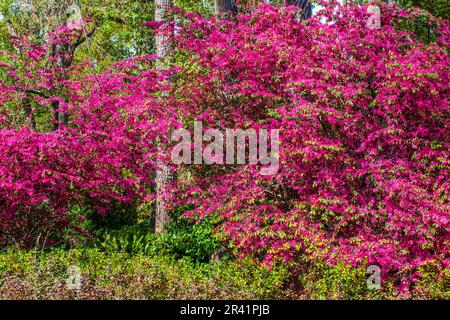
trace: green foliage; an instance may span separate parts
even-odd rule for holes
[[[112,253],[116,252],[120,252],[132,254],[140,254],[149,255],[155,238],[154,234],[148,230],[146,232],[139,227],[131,226],[125,226],[119,229],[108,229],[98,232],[99,234],[94,241],[94,246],[99,249]]]
[[[174,0],[173,3],[176,7],[177,6],[183,10],[190,12],[200,13],[206,16],[212,15],[214,12],[214,0]]]
[[[100,252],[94,249],[80,250],[54,250],[42,253],[35,251],[28,252],[15,249],[10,249],[0,255],[0,299],[194,299],[269,299],[280,298],[283,284],[287,275],[284,269],[269,270],[265,267],[260,267],[247,260],[238,262],[228,261],[205,264],[199,264],[186,259],[177,260],[165,257],[147,257],[143,255],[129,255],[121,253]],[[67,270],[71,266],[79,266],[82,277],[82,290],[69,290],[65,282],[68,277]]]
[[[93,36],[80,47],[75,58],[75,63],[88,59],[96,64],[99,70],[106,68],[113,62],[135,56],[139,56],[152,53],[154,52],[153,39],[152,34],[148,28],[141,24],[147,21],[154,19],[154,1],[126,0],[116,0],[110,1],[100,0],[86,1],[82,0],[81,7],[85,16],[88,16],[95,20],[98,26]]]
[[[403,299],[396,295],[390,283],[382,283],[382,291],[369,291],[366,286],[367,276],[363,267],[355,268],[342,263],[332,267],[318,262],[306,265],[304,271],[295,278],[292,272],[280,267],[270,269],[248,260],[230,260],[207,263],[198,263],[190,259],[176,259],[166,256],[150,256],[121,252],[101,251],[97,249],[77,249],[65,250],[56,248],[45,251],[34,250],[26,251],[10,247],[7,251],[0,253],[0,299]],[[411,297],[421,299],[449,299],[449,284],[450,274],[448,270],[440,271],[432,263],[421,268],[422,277]],[[65,284],[68,277],[67,269],[72,266],[77,266],[81,273],[81,290],[69,290]]]
[[[435,299],[450,300],[450,269],[443,269],[437,264],[430,262],[425,265],[419,268],[419,273],[421,274],[421,278],[416,285],[417,289],[416,290],[418,297],[424,299]]]
[[[155,235],[151,230],[149,223],[143,223],[135,225],[127,225],[117,229],[105,228],[96,231],[96,237],[94,241],[94,246],[102,250],[109,252],[125,252],[131,254],[142,254],[152,256],[167,256],[176,259],[187,258],[197,262],[205,262],[209,261],[210,257],[221,245],[214,237],[213,226],[210,222],[206,221],[198,224],[194,224],[185,219],[177,218],[167,231],[159,235]]]
[[[152,250],[154,254],[160,254],[172,256],[176,258],[189,257],[195,261],[204,262],[208,261],[213,253],[220,248],[220,243],[214,238],[212,226],[206,222],[204,222],[197,224],[192,224],[185,220],[181,220],[171,225],[168,231],[156,237]]]
[[[366,292],[366,279],[367,277],[363,268],[351,268],[346,265],[340,264],[332,267],[323,267],[321,278],[315,283],[313,293],[314,298],[323,299],[335,299],[340,298],[346,299],[353,298],[360,299],[364,297]]]
[[[450,19],[450,2],[447,0],[396,0],[400,5],[409,6],[415,6],[425,10],[437,17],[445,18],[446,19]]]
[[[398,27],[402,30],[413,32],[422,43],[428,44],[436,41],[437,37],[436,29],[438,24],[435,17],[449,19],[450,17],[450,5],[448,0],[395,0],[394,2],[401,7],[410,10],[414,7],[419,8],[415,17],[406,19],[403,20]],[[365,4],[375,2],[371,0],[354,0],[355,3],[360,4]],[[387,2],[386,0],[374,1],[379,3]]]
[[[77,64],[87,59],[99,70],[104,70],[113,62],[135,56],[147,54],[154,52],[152,32],[141,24],[154,18],[154,1],[128,0],[82,0],[78,1],[66,0],[59,0],[54,3],[44,0],[33,1],[32,6],[17,7],[14,0],[0,0],[0,42],[4,47],[8,42],[8,37],[12,34],[24,35],[28,34],[35,43],[43,44],[46,40],[46,35],[64,22],[67,17],[66,10],[69,5],[79,3],[83,18],[89,18],[95,26],[95,32],[77,48],[73,63]]]
[[[298,284],[296,287],[296,293],[293,294],[295,298],[324,299],[372,299],[393,298],[391,285],[387,283],[382,283],[382,290],[369,290],[367,287],[367,276],[365,266],[353,267],[344,263],[340,263],[334,266],[330,266],[320,261],[306,264],[303,268],[301,272],[293,272],[293,275],[297,274]]]
[[[418,40],[423,43],[427,44],[437,41],[438,34],[436,30],[438,26],[438,22],[437,22],[435,17],[430,16],[428,12],[424,11],[420,11],[413,19],[403,19],[399,24],[399,29],[407,31],[412,32],[416,35]]]
[[[115,228],[119,228],[123,226],[132,225],[136,224],[138,220],[138,205],[135,203],[130,204],[126,203],[120,203],[118,202],[113,204],[111,211],[106,214],[101,214],[93,210],[90,218],[97,227]]]

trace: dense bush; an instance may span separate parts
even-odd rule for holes
[[[355,265],[377,264],[382,268],[384,280],[391,279],[406,292],[421,277],[418,267],[430,263],[437,264],[442,271],[450,266],[448,241],[450,176],[449,157],[450,137],[449,116],[449,26],[447,21],[436,19],[438,33],[436,43],[422,44],[414,34],[396,29],[410,14],[392,5],[382,7],[383,27],[379,30],[366,28],[364,7],[344,6],[335,3],[308,21],[297,21],[292,11],[265,5],[250,14],[243,14],[231,20],[206,20],[200,16],[191,15],[176,38],[179,55],[188,57],[190,67],[183,70],[177,88],[189,113],[202,120],[204,127],[281,129],[280,156],[281,167],[277,174],[269,177],[260,175],[258,166],[225,167],[215,170],[203,167],[192,170],[194,179],[178,182],[170,203],[195,206],[184,215],[200,221],[206,217],[219,215],[223,222],[217,231],[228,240],[239,256],[252,256],[268,264],[282,260],[294,265],[308,260],[319,261],[323,259],[332,265],[343,262]]]
[[[158,73],[151,68],[153,61],[152,56],[118,63],[108,71],[101,74],[85,75],[83,68],[72,71],[71,78],[66,79],[56,76],[40,62],[45,48],[36,49],[22,44],[27,42],[23,39],[13,42],[18,49],[26,52],[20,56],[12,56],[1,66],[6,74],[5,80],[1,80],[0,138],[0,243],[16,243],[29,247],[39,243],[51,244],[59,241],[61,237],[73,224],[68,212],[76,205],[89,206],[98,217],[115,211],[120,216],[122,208],[133,206],[147,195],[153,184],[156,143],[162,140],[160,136],[174,120],[161,121],[169,115],[169,106],[163,111],[164,104],[159,104],[153,95],[164,88],[165,74]],[[16,122],[14,115],[21,106],[12,107],[9,102],[26,98],[26,91],[42,91],[48,87],[48,82],[59,81],[58,86],[64,86],[66,95],[70,95],[70,105],[61,98],[53,96],[46,98],[38,95],[32,97],[41,109],[50,106],[56,100],[59,104],[58,111],[70,114],[69,124],[51,132],[41,132],[26,128],[15,129]],[[28,59],[36,62],[28,64],[23,80],[19,78],[17,70],[23,68],[16,62],[21,59]],[[12,77],[16,77],[18,81],[11,81]],[[32,65],[36,70],[29,70]],[[75,218],[86,219],[81,216]]]

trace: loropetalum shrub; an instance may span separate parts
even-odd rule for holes
[[[419,277],[416,267],[434,259],[444,269],[449,267],[449,139],[449,69],[448,42],[449,26],[446,21],[437,20],[440,32],[437,42],[427,45],[420,43],[413,34],[396,29],[400,19],[407,19],[409,14],[393,5],[382,6],[382,29],[367,29],[365,7],[329,4],[316,16],[306,21],[296,21],[293,10],[261,5],[252,14],[242,14],[229,20],[206,19],[191,13],[181,25],[175,39],[178,55],[189,62],[183,71],[177,90],[191,116],[203,121],[203,127],[280,129],[280,170],[273,176],[260,176],[258,166],[193,167],[191,179],[177,182],[170,202],[175,206],[191,204],[195,207],[184,215],[198,221],[209,215],[219,217],[222,222],[218,230],[240,256],[252,256],[268,264],[280,261],[296,264],[309,259],[323,259],[332,265],[342,260],[352,265],[375,264],[381,267],[383,277],[394,277],[404,289]]]
[[[44,60],[48,47],[26,46],[26,40],[16,37],[12,43],[21,54],[11,54],[1,66],[5,76],[0,83],[1,89],[0,97],[2,116],[0,120],[0,245],[15,243],[28,247],[38,244],[51,245],[61,240],[67,228],[77,228],[69,214],[69,209],[76,204],[88,205],[100,214],[109,214],[120,203],[132,205],[145,197],[154,184],[155,159],[157,144],[163,144],[166,138],[164,134],[171,125],[177,126],[169,107],[163,100],[157,98],[158,92],[164,91],[166,79],[171,72],[155,71],[152,67],[154,63],[153,55],[119,62],[103,73],[97,74],[87,74],[88,65],[67,69],[49,67]],[[54,131],[31,130],[28,125],[17,128],[17,123],[27,123],[29,119],[20,120],[25,100],[28,104],[27,117],[40,111],[51,110],[53,102],[58,102],[58,111],[68,112],[70,120],[67,125],[62,125]],[[51,114],[47,111],[47,121],[51,122]]]

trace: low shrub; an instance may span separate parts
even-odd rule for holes
[[[225,261],[206,264],[199,264],[189,259],[176,259],[164,257],[148,257],[141,254],[131,255],[124,253],[101,252],[95,249],[77,250],[65,250],[55,249],[45,252],[10,249],[0,255],[0,299],[168,299],[269,299],[281,297],[283,284],[288,274],[283,268],[270,270],[265,267],[255,265],[250,260],[238,261]],[[72,266],[79,266],[81,274],[81,290],[70,290],[66,284],[69,275],[66,270]]]

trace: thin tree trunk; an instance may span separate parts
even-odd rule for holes
[[[157,166],[158,166],[156,174],[157,196],[156,210],[155,221],[155,232],[160,233],[164,232],[167,227],[172,221],[170,216],[165,208],[165,200],[162,198],[167,189],[167,185],[173,178],[168,166],[163,162],[165,161],[158,160]]]
[[[52,45],[51,55],[54,60],[54,67],[61,69],[67,69],[71,66],[76,49],[79,44],[74,45],[63,42]],[[70,1],[68,2],[62,2],[54,4],[53,13],[58,16],[62,14],[70,16],[64,18],[64,25],[67,25],[67,22],[72,20],[81,19],[81,9],[77,5],[73,5]],[[67,112],[59,110],[61,104],[57,101],[52,102],[53,116],[53,130],[56,130],[63,125],[67,125],[69,117]],[[54,17],[54,19],[59,20],[59,17]],[[75,7],[77,12],[73,12]]]
[[[229,0],[215,0],[215,15],[219,17],[223,15],[226,11],[226,2]]]
[[[303,10],[301,11],[303,12],[299,13],[298,18],[303,20],[311,18],[312,14],[312,5],[310,1],[308,0],[285,0],[285,3],[288,5],[296,6]]]
[[[166,58],[169,54],[171,49],[170,36],[167,32],[166,27],[165,29],[163,25],[158,31],[155,36],[156,48],[156,53],[162,60]],[[156,0],[155,5],[155,21],[160,22],[168,22],[168,10],[171,4],[170,1],[172,0]],[[162,68],[161,63],[159,67]]]
[[[236,14],[237,12],[236,0],[215,0],[215,16],[217,17],[221,17],[225,14],[227,13],[232,14]]]
[[[54,67],[61,69],[65,69],[69,68],[72,62],[72,58],[68,59],[67,57],[72,57],[74,53],[74,50],[70,48],[67,44],[58,44],[53,46],[52,56],[55,60]],[[53,117],[53,130],[57,130],[61,125],[66,125],[68,122],[68,116],[67,112],[59,110],[61,104],[57,101],[52,101]]]
[[[160,156],[164,149],[160,148],[157,164],[156,179],[157,197],[155,219],[155,233],[162,233],[171,222],[171,218],[165,208],[165,203],[163,196],[167,189],[167,184],[172,180],[172,176],[168,166]],[[167,32],[166,28],[162,26],[155,35],[156,53],[159,57],[157,64],[158,68],[164,68],[164,59],[168,57],[171,49],[170,36]],[[155,21],[168,22],[168,11],[170,4],[170,0],[156,0],[155,5]]]
[[[23,100],[23,107],[26,113],[28,120],[28,125],[31,130],[35,130],[36,128],[36,122],[34,116],[34,115],[31,104],[30,97],[27,95]]]

